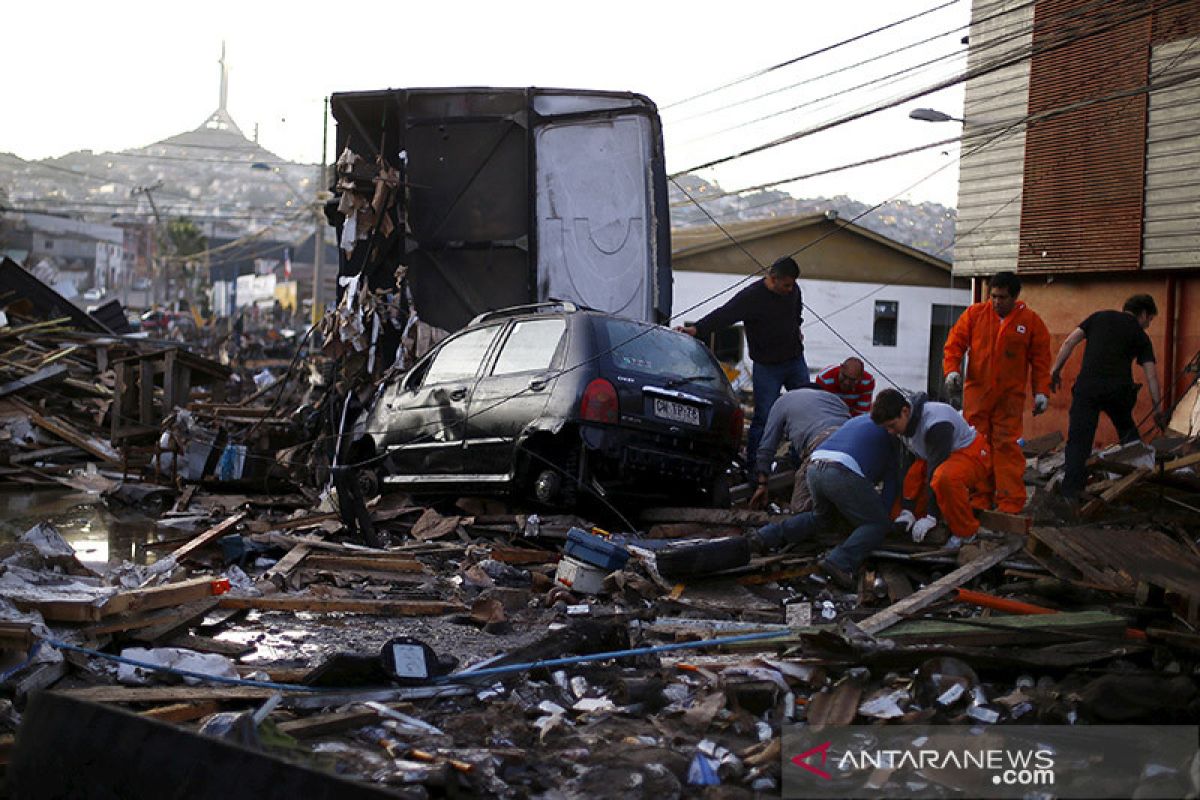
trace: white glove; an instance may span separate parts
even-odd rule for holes
[[[975,542],[978,538],[977,534],[965,538],[951,535],[945,546],[945,549],[952,550],[958,550],[964,545]]]
[[[937,520],[932,516],[926,515],[914,523],[911,529],[912,540],[919,543],[925,538],[926,534],[936,526]]]
[[[903,510],[894,520],[895,524],[903,525],[906,532],[911,531],[916,520],[915,516],[911,510]]]
[[[1045,412],[1048,406],[1048,397],[1044,394],[1039,393],[1035,395],[1033,409],[1033,415],[1039,415]]]
[[[962,377],[960,373],[956,371],[947,374],[944,383],[945,387],[948,392],[959,392],[962,388]]]

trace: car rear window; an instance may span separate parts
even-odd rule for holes
[[[689,377],[698,380],[706,380],[714,387],[721,385],[726,378],[705,346],[690,336],[663,328],[620,319],[598,318],[595,323],[601,350],[615,368],[667,378]]]

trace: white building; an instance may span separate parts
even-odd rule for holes
[[[951,278],[949,263],[833,216],[818,215],[726,225],[724,231],[708,228],[673,231],[673,324],[695,321],[724,303],[743,287],[762,277],[763,269],[781,255],[792,255],[800,266],[803,297],[806,307],[804,329],[806,360],[813,374],[852,355],[863,358],[879,389],[894,385],[909,391],[941,392],[941,351],[950,327],[971,300],[967,280]],[[736,361],[745,376],[750,366],[743,346],[733,355],[739,342],[719,341],[713,344],[722,360]]]

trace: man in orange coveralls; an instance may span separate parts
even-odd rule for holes
[[[1048,405],[1051,357],[1049,333],[1042,319],[1018,299],[1021,281],[1013,272],[999,272],[990,281],[989,300],[971,305],[953,326],[944,349],[943,369],[946,389],[951,392],[963,389],[963,413],[968,423],[987,439],[992,459],[992,496],[986,489],[972,498],[972,506],[1019,514],[1025,506],[1026,496],[1023,478],[1025,461],[1018,441],[1021,437],[1027,380],[1031,383],[1034,396],[1033,415],[1043,414]],[[964,387],[961,370],[965,353],[968,357],[967,374]]]

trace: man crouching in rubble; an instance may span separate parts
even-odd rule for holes
[[[885,389],[875,398],[870,417],[877,425],[900,437],[917,457],[906,476],[903,488],[903,510],[895,519],[912,534],[913,541],[920,542],[935,525],[940,511],[952,535],[946,545],[953,550],[973,540],[981,526],[972,508],[972,496],[986,498],[990,491],[990,457],[986,438],[966,422],[960,413],[948,404],[927,401],[925,393],[918,394],[910,401],[897,389]]]
[[[829,527],[853,528],[848,538],[818,561],[818,567],[842,589],[851,591],[856,587],[855,574],[866,556],[880,544],[892,527],[890,513],[899,485],[899,444],[893,436],[864,416],[850,419],[826,439],[811,455],[807,478],[814,505],[812,511],[797,514],[782,523],[768,525],[751,534],[752,547],[760,552],[804,540]],[[882,496],[874,487],[882,482]]]

